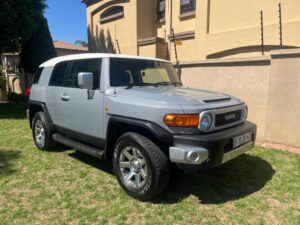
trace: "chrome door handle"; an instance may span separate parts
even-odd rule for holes
[[[61,96],[61,100],[65,101],[69,101],[70,100],[70,96],[66,95],[68,94],[64,94],[62,95]]]

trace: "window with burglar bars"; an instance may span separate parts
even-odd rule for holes
[[[180,14],[188,13],[190,12],[194,12],[196,9],[196,0],[180,0]]]
[[[157,20],[159,21],[163,21],[165,18],[165,0],[158,0],[157,3]]]

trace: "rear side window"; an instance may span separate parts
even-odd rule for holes
[[[38,84],[40,78],[44,68],[38,68],[38,69],[34,77],[32,84]]]
[[[100,59],[91,59],[87,60],[79,60],[73,61],[71,62],[71,66],[64,78],[63,85],[64,87],[79,88],[78,85],[78,73],[84,72],[88,72],[93,74],[93,88],[94,90],[99,89],[100,85],[100,81],[101,71],[102,60]]]
[[[68,63],[69,62],[62,62],[60,63],[59,63],[55,66],[53,71],[52,74],[50,81],[49,86],[62,86],[63,82],[63,79],[67,69]]]

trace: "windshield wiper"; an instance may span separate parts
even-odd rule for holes
[[[180,82],[158,82],[156,83],[132,83],[128,85],[125,89],[130,89],[135,86],[154,86],[156,87],[162,85],[171,85],[180,86],[183,84]]]
[[[183,84],[180,82],[159,82],[152,84],[156,86],[163,85],[172,85],[179,86]]]

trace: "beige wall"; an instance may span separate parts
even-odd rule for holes
[[[272,55],[272,66],[271,68],[268,98],[268,109],[266,125],[266,140],[273,142],[294,145],[300,147],[300,96],[300,50],[291,50],[287,51],[275,51]]]
[[[230,58],[253,57],[261,56],[260,10],[264,11],[264,38],[266,54],[267,56],[270,50],[278,49],[279,45],[278,2],[282,2],[283,44],[285,48],[300,47],[300,0],[263,0],[259,1],[247,0],[224,0],[220,1],[214,0],[205,0],[197,1],[196,13],[194,17],[180,18],[180,0],[173,0],[172,21],[172,26],[176,33],[180,33],[190,31],[195,31],[195,38],[182,39],[182,46],[178,46],[178,53],[179,60],[183,62],[191,60],[202,60],[210,58]],[[87,19],[88,27],[91,31],[89,41],[97,39],[97,34],[102,27],[105,31],[110,29],[114,42],[117,38],[120,44],[121,52],[129,54],[138,54],[137,43],[137,39],[156,37],[163,38],[168,44],[170,59],[175,61],[174,46],[170,42],[168,35],[170,35],[171,22],[170,17],[171,13],[170,4],[171,0],[166,0],[166,12],[165,21],[159,23],[156,19],[156,0],[150,0],[135,1],[131,0],[100,0],[98,1],[91,1],[95,4],[88,4],[87,11]],[[125,14],[124,18],[101,25],[99,21],[100,14],[112,5],[122,5],[125,9]],[[150,50],[146,55],[156,56]],[[91,50],[98,50],[92,46]]]
[[[221,61],[219,60],[214,63],[203,62],[194,67],[188,66],[182,68],[182,81],[186,86],[222,92],[239,97],[247,103],[249,108],[249,119],[259,124],[258,135],[260,137],[264,137],[265,133],[265,129],[264,125],[266,120],[267,106],[268,92],[270,69],[270,63],[268,59],[264,57],[265,58],[250,59],[246,61],[242,60],[235,60]]]
[[[216,58],[229,58],[252,57],[262,55],[260,49],[261,42],[260,21],[260,11],[263,10],[264,16],[264,42],[267,56],[270,50],[278,49],[279,41],[278,3],[281,2],[282,6],[283,38],[283,45],[287,47],[300,47],[300,41],[299,28],[300,24],[300,1],[296,0],[287,0],[283,1],[273,0],[264,0],[260,1],[246,0],[237,1],[229,0],[216,1],[210,0],[198,1],[197,9],[196,26],[196,49],[201,55],[195,59]]]
[[[105,38],[107,38],[107,31],[109,31],[114,45],[116,46],[116,40],[118,40],[121,52],[122,53],[137,55],[137,6],[136,1],[118,0],[103,0],[91,5],[87,6],[87,16],[89,39],[89,50],[95,52],[99,51],[99,46],[97,46],[102,41],[99,38],[100,30],[103,29],[104,30]],[[111,6],[124,6],[124,18],[116,20],[111,22],[100,24],[100,15]]]
[[[182,81],[186,86],[205,89],[224,92],[238,97],[245,101],[249,107],[249,119],[258,125],[258,139],[300,147],[300,83],[300,49],[293,50],[271,51],[271,58],[267,56],[258,58],[238,59],[208,60],[204,61],[187,63],[182,65]]]

